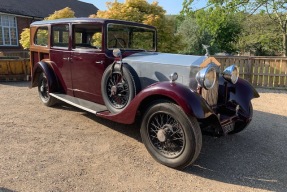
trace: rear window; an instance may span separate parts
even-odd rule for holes
[[[37,30],[34,41],[35,46],[36,45],[43,46],[47,46],[48,44],[48,27],[39,27]]]
[[[52,27],[52,46],[55,47],[62,47],[67,48],[69,45],[69,25],[57,25]]]

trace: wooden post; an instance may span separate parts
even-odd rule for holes
[[[252,58],[250,57],[248,57],[246,71],[247,72],[246,77],[247,75],[246,80],[248,81],[252,84],[253,83],[252,80],[252,62],[251,64]]]

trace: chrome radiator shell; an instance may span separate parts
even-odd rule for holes
[[[215,83],[213,88],[208,90],[207,90],[203,88],[202,89],[201,94],[202,96],[207,102],[210,106],[215,106],[217,104],[218,98],[218,85],[219,87],[218,81],[218,77]]]

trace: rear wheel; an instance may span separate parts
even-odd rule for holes
[[[42,102],[47,106],[52,106],[56,104],[57,100],[56,98],[52,97],[49,95],[50,91],[48,79],[45,73],[43,72],[42,72],[39,77],[38,82],[38,90],[39,96]]]
[[[184,113],[180,107],[175,104],[167,102],[158,102],[151,106],[146,112],[142,121],[141,128],[141,134],[142,140],[146,147],[148,151],[153,157],[157,161],[169,167],[180,169],[185,167],[193,163],[197,158],[200,152],[202,144],[202,137],[198,122],[194,117],[189,117]]]

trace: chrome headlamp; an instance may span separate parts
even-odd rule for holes
[[[236,65],[232,65],[228,67],[223,71],[223,75],[224,79],[234,84],[237,82],[239,75],[239,70],[237,66]]]
[[[213,67],[210,66],[200,70],[196,75],[196,79],[199,85],[204,88],[208,90],[209,89],[213,88],[214,85],[216,80],[216,69]]]

